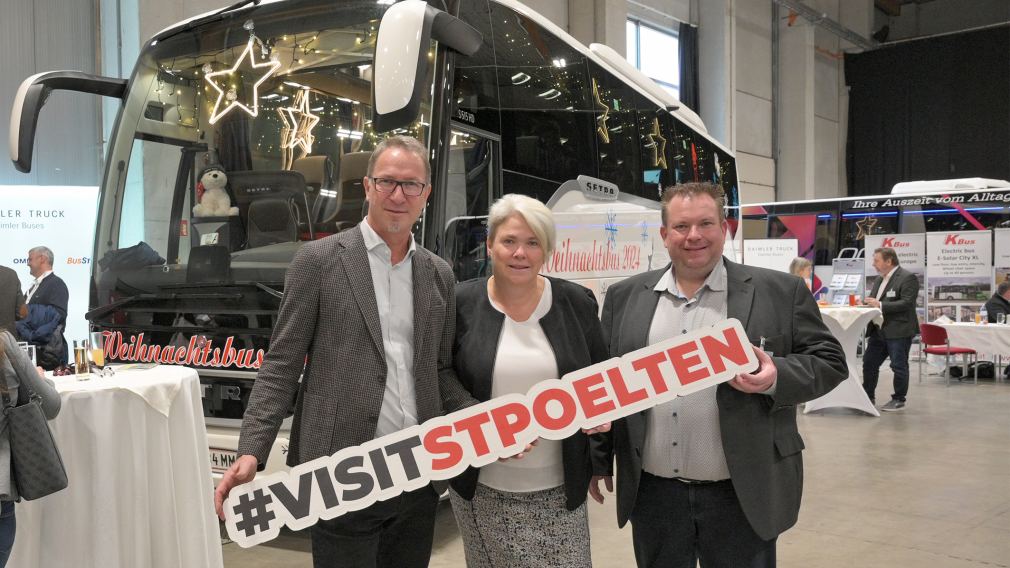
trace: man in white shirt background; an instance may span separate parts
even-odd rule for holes
[[[893,386],[894,390],[890,401],[880,408],[885,411],[899,411],[905,407],[909,381],[908,358],[912,340],[919,331],[919,324],[916,312],[916,305],[919,289],[919,283],[916,275],[901,268],[895,250],[885,247],[874,250],[873,266],[879,274],[864,304],[881,309],[884,322],[879,326],[871,322],[867,329],[867,342],[863,360],[863,388],[874,402],[880,367],[887,358],[891,360],[890,366],[894,374]]]

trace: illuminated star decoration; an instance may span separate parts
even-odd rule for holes
[[[280,109],[285,128],[291,130],[285,142],[285,134],[282,128],[282,145],[289,148],[301,147],[305,154],[311,154],[314,137],[311,132],[320,119],[317,115],[313,115],[310,110],[309,89],[302,89],[296,94],[293,106]],[[290,122],[284,117],[284,113],[290,118]]]
[[[209,123],[214,124],[223,116],[235,108],[240,108],[252,117],[256,117],[259,111],[258,100],[258,87],[278,70],[282,64],[278,61],[271,60],[257,63],[254,49],[255,37],[250,37],[246,47],[230,69],[207,73],[205,75],[206,82],[218,92]],[[239,82],[245,82],[245,76],[260,74],[253,83],[251,101],[245,101],[239,100],[237,86]],[[251,68],[244,71],[238,69],[244,65]],[[222,102],[227,99],[227,104],[222,108]]]
[[[651,139],[650,143],[645,146],[651,147],[654,153],[653,160],[653,166],[657,166],[665,169],[668,167],[665,153],[665,149],[667,140],[662,136],[658,119],[654,117],[652,132],[646,135]]]
[[[597,80],[594,77],[592,81],[593,92],[593,96],[596,108],[603,112],[596,118],[598,125],[597,132],[602,143],[606,144],[610,143],[609,131],[607,127],[607,123],[609,112],[609,108],[602,100],[599,91]]]
[[[872,234],[872,230],[878,222],[877,218],[868,216],[856,222],[856,224],[858,231],[856,239],[861,240],[867,236]]]

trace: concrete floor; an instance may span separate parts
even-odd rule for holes
[[[982,567],[1010,568],[1010,383],[953,384],[947,388],[936,375],[919,385],[914,363],[908,406],[903,412],[884,413],[878,418],[836,409],[799,417],[800,430],[806,442],[804,500],[798,524],[779,538],[778,555],[781,568],[876,567],[957,568]],[[226,568],[311,567],[308,537],[288,534],[268,544],[245,550],[232,543],[223,547]],[[590,521],[594,566],[630,568],[634,564],[629,528],[617,530],[612,498],[602,506],[591,503]],[[431,568],[465,567],[461,543],[448,502],[440,506]],[[881,403],[890,399],[891,375],[883,369],[877,399]]]

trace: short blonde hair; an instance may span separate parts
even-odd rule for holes
[[[556,236],[556,229],[553,214],[549,208],[537,199],[525,195],[515,194],[506,194],[496,201],[490,208],[488,218],[488,240],[493,242],[497,230],[501,224],[514,215],[519,215],[528,225],[541,244],[545,252],[545,259],[554,251]]]
[[[808,268],[812,267],[812,262],[804,257],[797,257],[790,263],[789,270],[790,274],[797,276],[802,276],[802,272]]]

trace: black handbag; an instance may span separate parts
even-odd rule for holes
[[[0,388],[4,406],[3,411],[7,419],[10,444],[11,481],[15,486],[20,497],[27,500],[34,500],[62,490],[68,486],[68,480],[62,459],[41,406],[41,396],[32,392],[22,383],[19,392],[26,391],[30,393],[26,402],[12,407],[5,379],[0,379]]]

